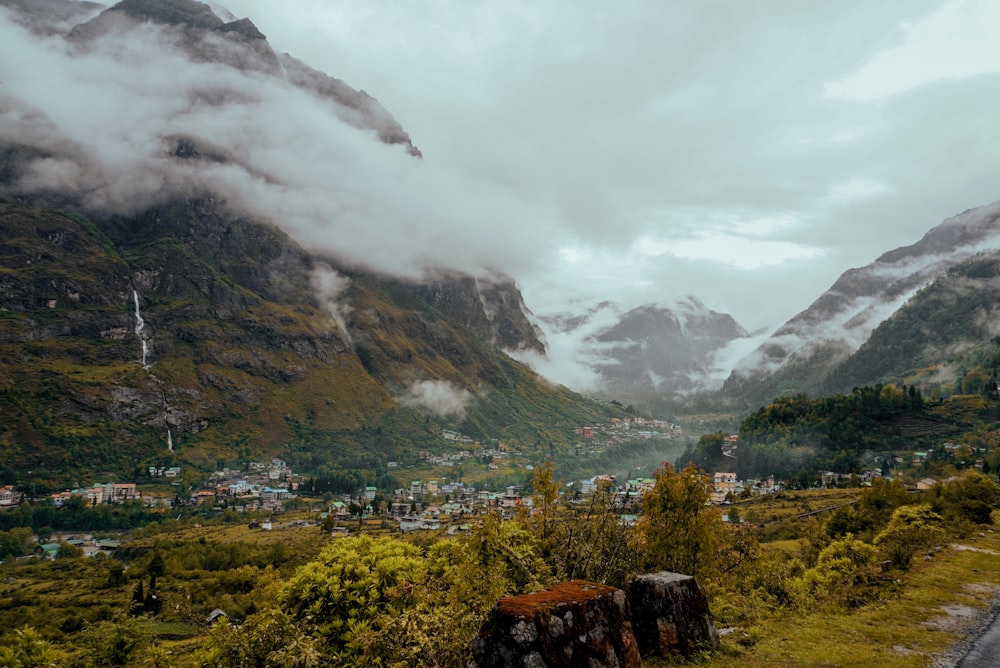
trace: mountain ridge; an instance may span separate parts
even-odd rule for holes
[[[848,270],[808,307],[779,328],[750,355],[742,359],[722,387],[725,395],[758,404],[787,393],[816,393],[832,389],[825,379],[842,363],[861,348],[880,324],[896,313],[920,291],[955,266],[968,260],[983,249],[1000,247],[1000,233],[995,224],[1000,218],[1000,201],[952,216],[930,230],[917,243],[888,251],[867,266]]]

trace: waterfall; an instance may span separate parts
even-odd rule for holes
[[[136,320],[134,332],[140,339],[141,345],[141,363],[144,369],[148,370],[150,366],[147,361],[149,350],[148,341],[143,337],[141,333],[145,326],[145,322],[140,313],[139,302],[139,297],[137,291],[133,288],[134,313]]]
[[[133,288],[134,313],[136,320],[136,325],[134,331],[135,335],[140,335],[140,334],[144,327],[144,320],[140,314],[139,299],[137,291]]]
[[[134,306],[134,314],[136,322],[134,330],[134,334],[139,338],[141,347],[141,363],[143,368],[148,372],[150,377],[159,385],[163,403],[163,417],[166,427],[166,431],[168,452],[174,452],[174,447],[171,430],[169,426],[168,407],[168,402],[166,393],[163,388],[163,381],[157,377],[151,370],[152,366],[148,363],[149,345],[147,337],[142,335],[145,327],[145,321],[140,312],[139,294],[133,287],[132,293]]]

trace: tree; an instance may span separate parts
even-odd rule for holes
[[[84,642],[90,648],[88,665],[97,668],[139,665],[142,656],[151,645],[154,635],[152,623],[148,618],[120,615],[109,621],[102,621],[87,627],[84,633]]]
[[[557,510],[558,494],[560,483],[554,479],[554,464],[547,458],[545,463],[536,467],[533,474],[532,487],[533,493],[532,497],[534,508],[540,511],[539,518],[541,523],[540,530],[540,536],[543,541],[548,539],[553,527]]]
[[[654,474],[655,486],[644,494],[642,505],[643,515],[638,528],[638,546],[642,565],[648,570],[668,570],[700,577],[703,581],[719,574],[719,566],[715,558],[727,540],[727,532],[718,509],[709,504],[711,483],[706,473],[691,465],[676,473],[668,463]]]
[[[49,668],[57,665],[55,647],[48,641],[43,639],[40,633],[32,627],[26,626],[15,632],[13,641],[9,646],[0,648],[0,666],[15,668]]]
[[[286,666],[290,668],[315,668],[329,663],[322,660],[323,641],[310,634],[311,626],[303,624],[278,607],[270,607],[249,616],[241,626],[234,626],[225,621],[213,625],[203,646],[197,656],[197,665],[213,668],[256,668],[260,666]]]
[[[162,555],[158,552],[154,551],[146,570],[149,575],[158,577],[163,576],[166,572],[166,565]]]
[[[82,548],[75,546],[63,541],[62,540],[56,553],[56,559],[65,559],[82,557],[84,552]]]
[[[894,511],[886,528],[875,537],[874,544],[882,549],[886,557],[890,559],[897,568],[905,570],[909,567],[915,554],[936,544],[946,536],[941,526],[943,522],[941,515],[935,513],[929,504],[901,506]]]
[[[541,541],[542,555],[556,580],[584,579],[608,584],[622,588],[639,570],[630,530],[621,520],[621,510],[616,507],[614,487],[609,481],[599,483],[585,502],[567,509],[552,522],[548,541]]]
[[[318,559],[301,567],[283,588],[279,596],[280,605],[293,619],[315,625],[317,631],[342,662],[359,655],[366,634],[377,632],[386,618],[383,613],[400,614],[412,600],[413,585],[425,580],[426,564],[417,546],[389,537],[356,536],[339,539],[322,550]]]
[[[952,519],[977,524],[992,524],[992,510],[1000,506],[1000,486],[996,482],[980,472],[970,471],[957,480],[941,483],[932,490],[933,497],[932,504],[935,511]]]

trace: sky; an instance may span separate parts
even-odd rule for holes
[[[623,2],[568,0],[486,2],[439,0],[376,2],[325,0],[223,0],[235,17],[249,17],[276,48],[373,95],[396,117],[424,156],[418,159],[337,121],[310,96],[208,64],[191,65],[167,47],[152,50],[150,37],[69,59],[63,46],[34,39],[0,22],[0,91],[12,94],[18,105],[0,105],[0,133],[72,145],[90,162],[39,161],[31,175],[38,183],[71,182],[108,206],[146,201],[167,183],[210,183],[240,195],[249,210],[268,216],[310,248],[365,258],[375,268],[412,277],[436,264],[512,275],[535,314],[578,313],[608,299],[625,308],[695,296],[715,311],[732,314],[747,331],[770,332],[810,304],[848,268],[866,265],[886,251],[913,243],[948,216],[1000,199],[1000,131],[1000,42],[989,33],[1000,21],[1000,4],[989,0],[821,1],[815,0]],[[160,159],[162,135],[171,132],[197,133],[236,155],[247,170],[215,165],[182,172]],[[552,356],[573,357],[573,342],[548,331]],[[203,93],[209,87],[221,88],[225,102]],[[579,386],[585,378],[555,378]]]
[[[1000,199],[1000,137],[995,120],[1000,101],[1000,45],[991,28],[1000,25],[1000,4],[994,2],[921,0],[903,2],[771,0],[751,3],[700,1],[606,3],[589,0],[533,2],[407,1],[380,3],[319,0],[225,0],[231,12],[252,18],[277,50],[286,51],[374,95],[402,122],[428,162],[449,164],[478,181],[506,189],[551,237],[521,250],[532,259],[510,264],[531,309],[544,314],[610,299],[629,306],[695,295],[715,310],[732,314],[747,330],[776,327],[806,307],[846,269],[867,264],[886,251],[913,243],[947,216]]]

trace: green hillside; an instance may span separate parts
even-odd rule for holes
[[[63,486],[103,471],[128,478],[152,463],[175,463],[207,468],[226,463],[279,455],[297,467],[323,472],[347,469],[384,473],[386,462],[428,446],[443,427],[540,455],[559,453],[581,424],[606,420],[620,412],[547,383],[502,352],[500,346],[540,346],[518,306],[520,298],[513,284],[493,286],[488,297],[511,306],[488,318],[470,307],[481,307],[484,288],[468,277],[440,278],[430,287],[335,265],[332,259],[314,257],[275,228],[240,217],[207,199],[176,199],[132,217],[106,216],[15,200],[0,201],[0,480],[43,489]],[[316,271],[337,272],[347,286],[336,298],[343,313],[335,317],[313,287]],[[460,406],[439,410],[430,399],[406,400],[420,383],[458,398]],[[137,333],[136,300],[144,327]],[[142,366],[143,340],[147,347],[147,365]]]

